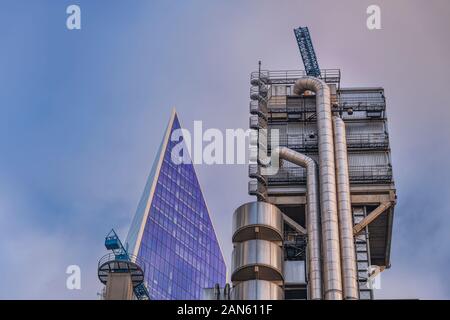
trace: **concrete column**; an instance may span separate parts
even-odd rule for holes
[[[131,279],[131,273],[109,273],[106,286],[106,291],[105,300],[133,300],[133,287]]]

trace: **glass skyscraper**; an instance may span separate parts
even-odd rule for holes
[[[177,115],[173,110],[163,141],[160,146],[154,163],[129,231],[126,241],[129,253],[137,256],[145,265],[145,277],[151,299],[159,300],[176,299],[200,299],[203,288],[212,287],[217,283],[223,286],[226,280],[226,267],[200,186],[192,163],[175,164],[171,158],[172,149],[179,143],[184,143],[182,137],[177,141],[171,141],[172,132],[180,127]]]

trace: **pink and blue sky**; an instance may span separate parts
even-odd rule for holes
[[[101,287],[96,275],[97,261],[104,253],[103,238],[113,226],[125,238],[172,108],[176,107],[183,125],[189,129],[195,120],[202,120],[204,128],[248,128],[249,73],[257,68],[258,59],[269,69],[294,69],[303,68],[292,30],[299,25],[309,26],[321,68],[341,68],[343,86],[383,86],[387,97],[393,168],[399,197],[395,215],[390,269],[382,274],[382,289],[376,292],[377,298],[450,298],[450,277],[447,270],[450,263],[450,105],[448,101],[450,66],[450,2],[443,0],[418,1],[356,0],[333,1],[203,0],[166,1],[36,0],[1,0],[0,5],[0,251],[0,298],[27,298],[96,299]],[[247,195],[247,169],[245,165],[198,166],[196,168],[226,259],[231,257],[231,216],[236,207],[252,198]],[[80,265],[82,274],[82,290],[66,290],[66,267],[73,264]],[[81,8],[82,30],[70,31],[66,28],[66,7],[77,3]],[[377,3],[381,8],[382,29],[371,31],[366,28],[366,7]]]

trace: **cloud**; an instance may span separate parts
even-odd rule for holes
[[[449,299],[450,297],[445,277],[442,277],[442,273],[436,271],[425,267],[417,263],[407,264],[400,263],[397,260],[395,270],[387,270],[381,274],[381,289],[373,291],[377,299]]]
[[[42,224],[28,222],[26,212],[33,209],[20,189],[6,188],[3,184],[0,189],[1,193],[0,204],[0,223],[2,230],[0,237],[0,251],[3,257],[0,269],[0,299],[65,299],[96,298],[96,294],[100,289],[100,285],[94,273],[97,259],[101,253],[101,246],[89,244],[82,236],[72,238],[73,232],[65,232],[71,225],[62,226],[56,231],[51,231]],[[66,270],[69,265],[79,265],[81,269],[81,290],[67,290],[66,285],[67,274]]]
[[[0,143],[2,154],[0,161],[0,248],[7,258],[0,265],[0,298],[95,298],[100,286],[96,277],[97,261],[104,252],[103,237],[111,227],[119,227],[119,233],[124,236],[132,217],[172,107],[177,107],[183,126],[190,127],[194,120],[203,120],[205,128],[248,128],[249,73],[257,68],[258,59],[269,69],[299,69],[302,63],[291,29],[303,24],[310,27],[320,64],[324,68],[341,67],[343,86],[385,86],[387,98],[393,165],[399,198],[394,221],[392,268],[383,272],[383,288],[376,296],[394,298],[450,297],[450,287],[448,279],[450,207],[448,203],[450,150],[448,119],[450,115],[446,98],[447,76],[450,72],[449,43],[446,39],[449,22],[445,15],[449,7],[448,2],[440,2],[438,13],[418,1],[380,1],[382,12],[382,30],[370,33],[365,26],[365,9],[369,3],[362,1],[330,2],[268,1],[259,0],[239,3],[239,11],[233,2],[197,2],[175,5],[164,2],[135,1],[132,5],[113,1],[106,16],[101,4],[80,0],[84,19],[82,33],[68,33],[56,6],[37,4],[30,13],[17,4],[14,11],[0,12],[0,21],[7,23],[5,30],[15,30],[21,37],[5,36],[0,62],[3,71],[0,75],[5,94],[1,96]],[[247,169],[243,166],[197,166],[197,170],[227,261],[231,258],[231,220],[234,209],[251,198],[247,195]],[[82,291],[70,291],[65,288],[66,266],[79,263],[82,271]],[[32,24],[39,19],[46,22],[37,27]],[[417,45],[418,34],[424,42],[422,47]]]

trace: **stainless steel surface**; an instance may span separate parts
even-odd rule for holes
[[[248,281],[242,282],[233,287],[231,291],[232,300],[280,300],[284,299],[283,291],[281,287],[271,282],[263,280],[250,280]]]
[[[294,87],[294,93],[299,95],[308,90],[315,92],[316,98],[316,108],[318,132],[319,166],[320,198],[322,229],[324,272],[324,293],[325,299],[336,300],[342,299],[342,292],[341,269],[338,223],[337,206],[333,135],[331,114],[330,95],[330,90],[327,84],[323,81],[317,78],[311,77],[303,77],[296,81]]]
[[[353,231],[352,213],[351,204],[350,189],[348,165],[347,152],[346,134],[344,121],[338,117],[333,117],[335,150],[336,175],[338,207],[339,229],[341,256],[343,289],[344,299],[350,299],[354,300],[359,298],[358,292],[357,277],[355,249]]]
[[[299,260],[297,261],[284,261],[284,281],[285,285],[300,284],[306,284],[305,267],[305,261]]]
[[[309,299],[322,299],[322,276],[320,239],[319,199],[317,173],[317,168],[315,163],[311,158],[290,149],[284,147],[273,149],[272,153],[278,153],[278,158],[306,168],[307,173],[307,211],[306,224],[308,236],[308,247],[307,251],[308,267],[309,293]]]
[[[332,97],[334,91],[330,88],[331,113],[327,125],[333,125],[332,115],[339,113],[339,117],[345,121],[348,170],[350,182],[353,217],[355,224],[370,216],[371,222],[367,219],[352,230],[356,232],[362,227],[365,235],[366,263],[389,267],[393,215],[396,193],[392,173],[389,139],[384,92],[382,88],[343,88],[336,83],[336,97]],[[308,155],[319,165],[327,165],[323,161],[323,152],[319,163],[319,144],[325,140],[319,137],[319,130],[324,127],[315,120],[321,116],[319,98],[325,98],[310,92],[310,87],[324,87],[319,80],[311,79],[316,84],[299,84],[297,80],[306,74],[283,74],[278,76],[270,72],[264,82],[269,88],[266,99],[250,102],[255,105],[263,100],[270,116],[266,117],[268,130],[277,129],[280,134],[279,146],[288,148]],[[257,198],[285,208],[304,205],[307,217],[307,181],[305,168],[284,162],[278,173],[272,176],[266,176],[266,189],[263,197]],[[327,299],[348,297],[348,287],[344,292],[346,268],[342,257],[348,256],[345,250],[345,232],[341,235],[340,215],[345,214],[337,210],[337,228],[338,250],[334,250],[341,265],[341,291],[331,291],[325,295]],[[392,205],[379,215],[380,209],[376,210],[373,215],[365,215],[357,222],[355,209],[362,206],[367,213],[383,202],[392,202]],[[337,188],[339,177],[337,178],[339,151],[328,152],[335,166],[334,179],[328,179],[336,184],[336,208],[340,205]],[[336,149],[334,133],[329,130],[328,139]],[[289,271],[284,265],[284,284],[287,285]],[[253,106],[251,114],[258,114],[258,108]],[[321,254],[322,261],[327,256],[328,250]],[[356,258],[359,263],[361,252],[357,250]],[[359,292],[360,299],[364,296],[364,289]],[[258,77],[260,72],[254,72],[252,78]],[[307,90],[302,97],[293,97]],[[308,264],[307,249],[304,262]],[[317,175],[323,183],[323,175]],[[253,177],[262,181],[257,174]],[[326,240],[320,243],[325,247]],[[297,81],[296,93],[293,91]],[[258,163],[260,169],[264,163]],[[269,151],[275,147],[268,146]],[[307,223],[301,225],[306,229]],[[327,266],[323,262],[322,269]],[[322,183],[320,191],[324,190]],[[320,173],[324,174],[321,166]]]
[[[236,243],[233,250],[232,263],[232,268],[233,272],[231,278],[232,282],[241,281],[245,281],[255,279],[261,279],[271,281],[283,281],[283,262],[284,260],[282,248],[278,245],[276,243],[264,240],[250,240],[240,243]]]
[[[233,242],[241,242],[253,239],[260,239],[272,241],[283,241],[283,214],[276,206],[265,202],[251,202],[243,205],[236,209],[233,215]]]

